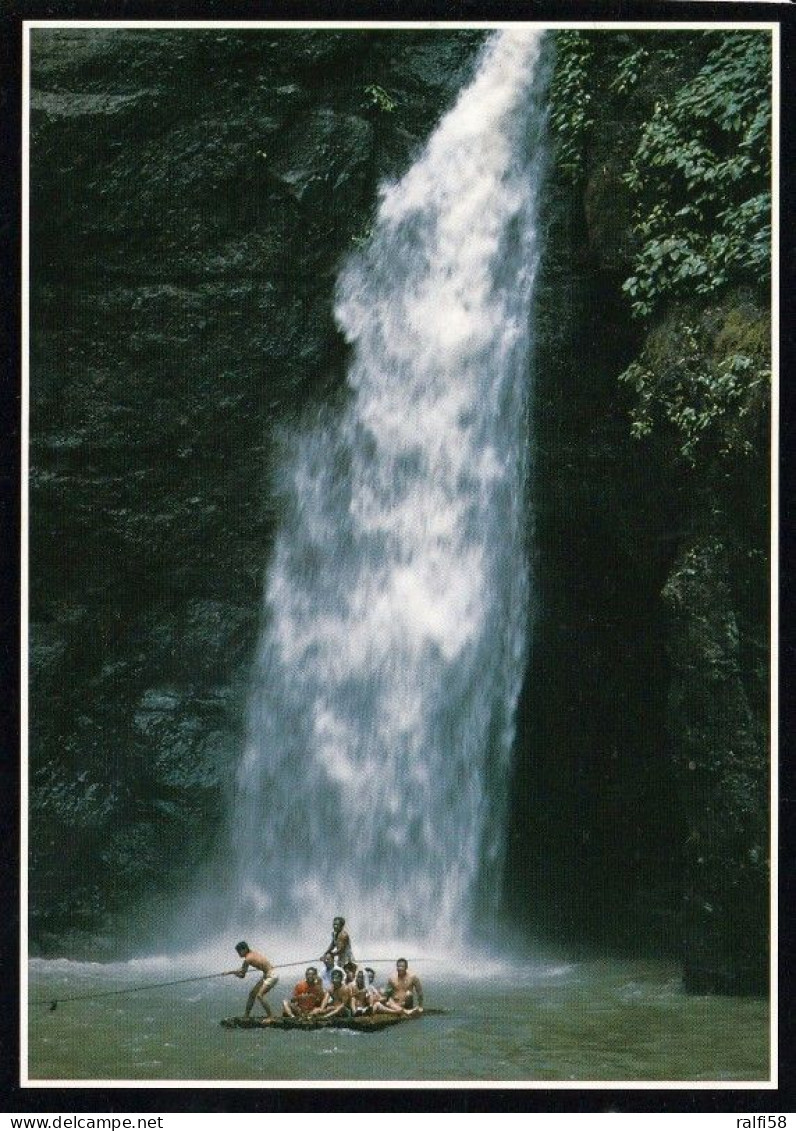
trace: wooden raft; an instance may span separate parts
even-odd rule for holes
[[[309,1031],[332,1028],[369,1032],[378,1031],[402,1022],[421,1020],[424,1016],[446,1013],[448,1010],[435,1010],[431,1009],[411,1019],[398,1014],[373,1014],[345,1017],[317,1018],[255,1018],[233,1017],[222,1019],[220,1023],[223,1027],[230,1029],[291,1030]]]

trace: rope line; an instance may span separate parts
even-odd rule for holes
[[[32,1000],[29,1004],[33,1006],[39,1005],[48,1006],[52,1009],[59,1003],[83,1000],[91,1000],[103,997],[120,995],[186,984],[236,974],[238,970],[228,970],[212,974],[196,976],[163,982],[152,983],[112,990],[100,991],[88,994],[53,997]],[[288,963],[274,964],[273,969],[285,969],[314,964],[320,961],[319,958]],[[392,958],[377,957],[379,958],[364,958],[358,961],[359,966],[366,962],[393,962]],[[427,959],[423,961],[435,961]]]
[[[79,1000],[86,1000],[109,996],[138,992],[149,989],[165,987],[189,983],[229,975],[235,971],[224,971],[213,974],[198,976],[165,982],[153,983],[113,990],[101,991],[92,994],[76,995],[35,1000],[30,1002],[31,1005],[45,1005],[52,1006],[54,1002],[60,1003]]]

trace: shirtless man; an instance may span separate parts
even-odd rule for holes
[[[345,928],[345,918],[338,916],[333,920],[332,937],[328,949],[338,965],[342,967],[348,962],[353,960],[353,955],[349,933]]]
[[[266,956],[250,948],[248,942],[240,941],[234,948],[243,961],[241,970],[233,972],[240,978],[244,978],[249,967],[254,968],[262,972],[262,977],[255,985],[249,995],[244,1014],[245,1018],[249,1018],[255,1001],[259,1002],[270,1020],[273,1016],[269,1003],[265,1000],[265,996],[278,982],[278,977],[273,973],[274,967]]]
[[[367,982],[371,997],[371,1004],[375,1004],[375,1002],[381,1000],[383,996],[381,989],[375,984],[375,973],[374,969],[370,967],[365,967],[365,972],[367,976]]]
[[[374,1005],[374,1012],[388,1012],[399,1013],[405,1016],[417,1016],[423,1013],[423,990],[419,979],[416,975],[409,973],[407,959],[399,958],[396,963],[396,974],[391,976],[388,980],[383,999]]]
[[[373,998],[371,991],[367,985],[365,972],[361,969],[356,972],[354,983],[350,986],[350,1009],[354,1015],[360,1015],[372,1013]]]
[[[317,971],[317,967],[309,966],[305,974],[305,980],[296,984],[291,999],[283,1001],[283,1016],[293,1018],[307,1016],[316,1009],[320,1007],[326,995]]]
[[[343,983],[343,971],[336,967],[332,973],[332,989],[326,994],[321,1006],[312,1010],[310,1016],[319,1015],[325,1017],[331,1017],[341,1014],[345,1015],[349,1011],[351,992],[350,988]]]

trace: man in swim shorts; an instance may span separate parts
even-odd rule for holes
[[[364,970],[359,969],[355,976],[354,982],[350,987],[350,1008],[353,1015],[371,1014],[374,996],[370,988],[368,987]]]
[[[332,988],[326,995],[320,1008],[312,1010],[311,1015],[319,1015],[324,1017],[345,1016],[350,1012],[350,1000],[351,994],[350,987],[345,985],[343,981],[343,971],[336,967],[332,973]]]
[[[334,918],[333,923],[332,938],[327,951],[331,953],[337,965],[344,967],[346,963],[354,960],[349,933],[345,927],[345,919],[340,916]]]
[[[249,1018],[255,1001],[259,1002],[270,1020],[273,1015],[269,1004],[265,999],[266,994],[278,983],[278,977],[273,973],[274,967],[268,958],[261,953],[251,949],[247,941],[242,941],[237,944],[235,949],[243,961],[241,969],[234,972],[238,978],[244,978],[250,966],[262,972],[262,977],[251,990],[246,1005],[244,1017]]]
[[[367,978],[367,983],[371,996],[371,1004],[375,1004],[375,1002],[381,1000],[383,995],[381,988],[376,985],[376,977],[374,968],[369,967],[364,967]]]
[[[406,958],[399,958],[396,963],[396,973],[389,978],[384,993],[384,999],[374,1005],[374,1012],[389,1012],[400,1013],[405,1016],[417,1016],[423,1013],[423,993],[422,986],[418,977],[408,971],[408,964]]]

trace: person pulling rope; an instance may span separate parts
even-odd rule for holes
[[[33,1006],[48,1006],[50,1011],[56,1011],[58,1004],[76,1001],[89,1000],[175,986],[227,976],[240,974],[240,967],[235,969],[163,982],[150,983],[113,990],[99,991],[95,993],[63,996],[54,998],[50,997],[32,1000],[29,1004]],[[274,969],[286,969],[305,966],[314,960],[304,960],[280,964],[274,964]],[[387,958],[364,958],[362,962],[392,962]]]

